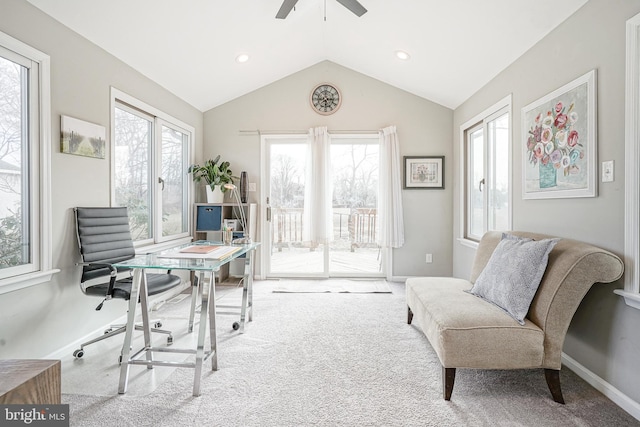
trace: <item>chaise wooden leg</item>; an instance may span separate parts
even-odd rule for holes
[[[549,369],[545,369],[545,378],[550,391],[552,395],[554,401],[561,404],[565,404],[562,394],[559,376],[559,370]]]
[[[450,401],[455,379],[456,368],[447,368],[443,367],[442,370],[443,395],[443,396],[446,401]]]
[[[408,313],[407,319],[407,323],[410,324],[412,323],[413,315],[413,313],[409,307],[407,307]]]

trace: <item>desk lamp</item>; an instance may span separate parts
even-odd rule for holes
[[[236,199],[237,203],[240,213],[240,221],[243,228],[243,237],[232,240],[232,243],[243,244],[247,244],[252,243],[251,238],[247,234],[247,225],[246,218],[244,212],[244,208],[242,204],[237,186],[231,183],[224,184],[225,189],[231,190]]]

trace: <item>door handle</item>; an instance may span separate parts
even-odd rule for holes
[[[158,177],[158,183],[162,185],[161,190],[162,191],[164,190],[165,186],[165,182],[163,178],[162,177]]]
[[[479,192],[482,192],[482,187],[485,183],[485,179],[483,178],[479,183],[479,188],[478,186]]]
[[[268,196],[266,199],[266,220],[267,222],[271,222],[271,217],[272,213],[271,212],[270,199]]]

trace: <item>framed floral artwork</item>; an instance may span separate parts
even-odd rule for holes
[[[404,156],[404,189],[444,189],[444,156]]]
[[[587,197],[595,197],[597,180],[596,143],[596,71],[595,69],[521,109],[522,111],[523,151],[523,199],[533,199]]]

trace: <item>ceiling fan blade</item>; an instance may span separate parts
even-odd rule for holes
[[[299,0],[284,0],[276,16],[276,19],[285,19],[294,7],[298,1]]]
[[[357,0],[337,0],[337,1],[352,12],[359,17],[360,17],[365,13],[367,12],[367,9],[362,6]]]

